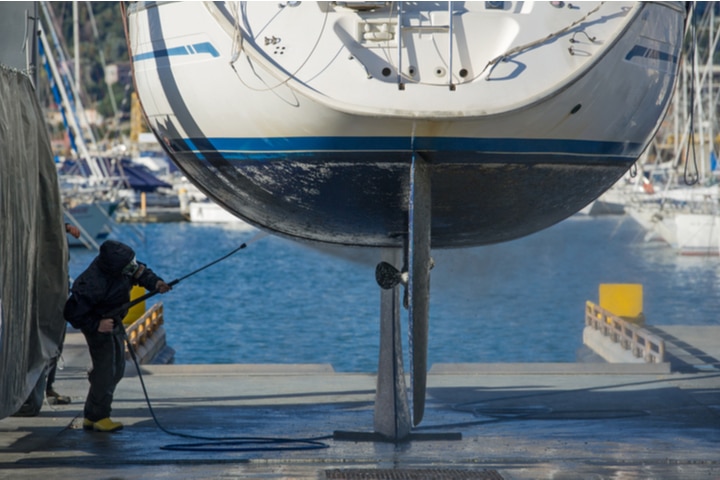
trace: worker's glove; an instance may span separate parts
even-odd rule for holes
[[[165,293],[171,290],[173,288],[162,280],[158,280],[155,286],[155,289],[160,293]]]

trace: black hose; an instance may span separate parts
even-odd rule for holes
[[[209,442],[190,444],[175,444],[159,447],[164,450],[183,451],[201,451],[230,452],[312,450],[328,448],[328,445],[319,440],[333,438],[329,436],[310,438],[282,438],[260,437],[210,437],[173,432],[162,426],[154,412],[145,384],[135,351],[123,326],[122,333],[132,360],[136,368],[146,402],[153,420],[160,430],[170,435],[186,438],[211,441]],[[168,285],[172,286],[229,257],[247,246],[244,242],[238,248],[223,256],[182,277],[169,282]],[[127,309],[153,296],[159,292],[155,290],[125,304],[112,312],[108,317]],[[235,445],[254,445],[239,447]]]
[[[332,438],[332,436],[325,436],[310,438],[296,438],[252,437],[248,436],[234,437],[210,437],[170,431],[160,423],[153,409],[138,362],[136,354],[127,336],[124,335],[127,347],[136,368],[146,402],[153,420],[159,429],[169,435],[192,439],[207,440],[211,442],[176,444],[172,444],[159,447],[163,450],[182,451],[227,452],[242,452],[306,450],[313,450],[329,448],[327,444],[320,441]],[[238,445],[250,445],[248,446],[236,446]]]

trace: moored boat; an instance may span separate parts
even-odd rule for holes
[[[190,222],[197,223],[226,224],[231,224],[245,230],[256,230],[253,226],[248,224],[239,218],[208,199],[201,201],[193,201],[188,204],[188,215]]]
[[[82,246],[93,249],[98,249],[100,244],[108,237],[112,230],[114,212],[118,205],[118,201],[102,200],[95,200],[93,201],[87,201],[75,202],[70,206],[64,209],[64,221],[79,228],[81,234],[79,238],[75,238],[69,234],[66,235],[69,247],[78,247]]]

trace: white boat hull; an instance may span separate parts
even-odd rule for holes
[[[656,237],[664,241],[680,255],[713,256],[720,254],[720,219],[717,214],[703,213],[694,213],[664,210],[646,211],[644,216],[645,220],[641,220],[642,214],[638,215],[638,211],[635,209],[633,217],[648,230],[645,238],[652,239]]]
[[[255,228],[213,202],[206,201],[200,202],[190,202],[188,206],[188,214],[189,218],[192,223],[200,223],[231,224],[249,230],[254,230]]]
[[[287,236],[339,244],[390,247],[401,247],[408,223],[408,178],[413,157],[419,154],[431,165],[432,247],[457,247],[495,243],[530,234],[572,215],[613,185],[642,152],[659,125],[673,91],[683,33],[684,13],[680,3],[588,2],[556,9],[550,2],[503,2],[503,10],[489,11],[486,2],[463,2],[462,10],[442,2],[405,2],[401,19],[393,3],[376,11],[362,11],[327,2],[266,2],[216,3],[178,2],[135,6],[129,13],[130,44],[138,94],[152,128],[182,170],[207,195],[248,222]]]
[[[677,244],[673,246],[683,255],[706,255],[713,256],[719,254],[720,230],[720,219],[717,214],[687,213],[679,213],[675,215],[675,223]]]
[[[719,243],[720,239],[720,219],[718,210],[719,190],[717,186],[699,187],[677,188],[636,197],[634,202],[626,209],[631,215],[647,232],[646,239],[660,239],[667,243],[681,255],[720,255]]]

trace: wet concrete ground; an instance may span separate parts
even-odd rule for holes
[[[45,405],[37,418],[10,417],[0,420],[0,479],[72,478],[77,479],[308,479],[347,478],[478,478],[491,471],[506,479],[720,479],[720,371],[673,372],[669,365],[579,364],[445,364],[433,366],[428,379],[429,392],[425,418],[414,432],[421,439],[397,444],[369,440],[353,434],[372,432],[375,382],[374,374],[335,373],[328,365],[185,365],[143,366],[143,376],[156,418],[166,431],[209,438],[204,440],[171,435],[160,429],[152,417],[133,367],[119,385],[114,404],[113,418],[126,424],[122,431],[111,434],[82,431],[82,405],[87,388],[86,372],[89,362],[81,335],[69,334],[65,349],[65,368],[59,374],[55,390],[71,395],[74,403],[64,406]],[[369,471],[403,473],[408,476],[374,476]],[[216,438],[244,437],[219,444]],[[250,442],[246,437],[263,437]]]

